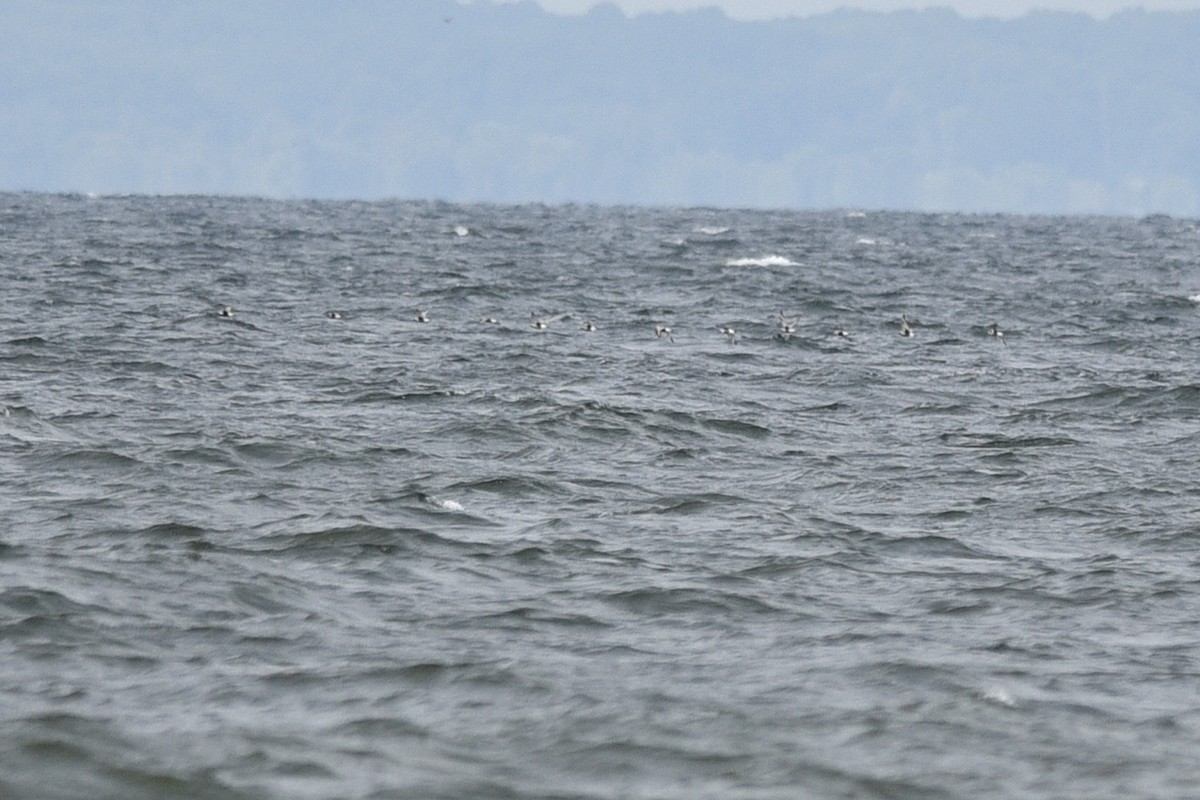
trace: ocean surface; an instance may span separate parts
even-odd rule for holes
[[[488,205],[2,194],[0,207],[0,798],[605,798],[1195,798],[1200,788],[1200,228],[1188,220]]]

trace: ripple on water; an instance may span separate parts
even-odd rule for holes
[[[1200,256],[1200,241],[1183,221],[676,209],[13,195],[0,204],[8,299],[29,309],[0,343],[0,450],[0,636],[3,646],[0,795],[71,797],[726,797],[1185,796],[1193,784],[1194,561],[1198,328],[1177,281]],[[900,315],[920,323],[915,340],[897,337]],[[1003,345],[985,333],[992,322],[1010,332]],[[672,326],[675,342],[654,338],[654,324]],[[779,313],[798,321],[792,334],[778,331]],[[726,342],[717,325],[737,327],[737,344]]]

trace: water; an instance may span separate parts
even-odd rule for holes
[[[1200,232],[1193,221],[566,207],[25,195],[0,195],[0,366],[0,796],[50,798],[921,798],[1190,797],[1200,779],[1200,364]],[[779,333],[779,313],[798,319],[794,335]],[[918,335],[897,336],[902,313]]]

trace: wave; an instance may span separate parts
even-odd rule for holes
[[[252,549],[273,552],[290,552],[314,554],[327,551],[390,553],[423,551],[432,548],[464,549],[470,545],[425,529],[407,526],[383,526],[361,523],[294,533],[277,533],[260,538],[253,543]]]
[[[364,404],[385,403],[417,403],[436,402],[459,394],[453,390],[439,389],[418,389],[410,391],[391,391],[383,389],[369,389],[350,399],[352,403]]]
[[[98,468],[127,470],[145,465],[139,459],[108,450],[96,449],[80,449],[60,454],[49,459],[49,463],[64,467],[93,469]]]
[[[58,591],[21,586],[17,586],[0,591],[0,608],[26,617],[55,618],[75,618],[99,609],[95,606],[76,602]]]
[[[702,588],[684,587],[646,587],[611,592],[601,596],[604,602],[637,615],[652,616],[681,614],[687,616],[704,615],[713,612],[739,617],[745,614],[778,614],[781,609],[752,594],[718,590],[711,587]]]
[[[209,532],[208,529],[186,523],[174,521],[153,524],[128,532],[135,536],[144,537],[155,539],[176,540],[191,537],[202,537]]]
[[[611,628],[612,624],[587,614],[558,612],[532,606],[518,606],[482,615],[474,619],[491,627],[497,625],[511,629],[528,630],[545,626],[561,626],[567,628]]]
[[[783,256],[777,255],[770,255],[759,257],[744,257],[727,260],[725,265],[728,267],[776,267],[797,266],[797,263]]]
[[[706,428],[717,432],[730,434],[741,437],[753,439],[763,439],[769,437],[772,431],[767,427],[743,421],[730,419],[712,418],[714,419],[702,419],[701,424]]]
[[[941,441],[951,446],[965,448],[1011,450],[1031,448],[1058,447],[1068,447],[1080,445],[1079,441],[1070,437],[1058,436],[1032,436],[1016,437],[994,434],[945,433],[940,436]]]
[[[715,492],[706,492],[702,493],[669,495],[659,498],[648,507],[633,513],[640,514],[665,515],[687,515],[706,514],[721,508],[744,506],[748,501],[745,497]]]
[[[162,231],[160,199],[107,205],[127,218],[97,225],[39,214],[4,228],[9,306],[22,312],[0,347],[6,377],[0,404],[0,563],[11,587],[0,594],[5,674],[21,707],[0,762],[0,796],[105,796],[292,796],[306,778],[324,795],[473,794],[455,790],[503,762],[515,796],[732,795],[799,785],[830,795],[969,796],[1012,777],[989,753],[1004,750],[1009,702],[968,696],[1014,663],[1019,698],[1046,675],[1105,675],[1132,687],[1195,661],[1198,649],[1185,636],[1196,513],[1200,326],[1185,281],[1200,239],[1168,233],[1114,241],[1129,222],[879,214],[843,223],[841,214],[579,209],[208,200]],[[1165,753],[1186,752],[1189,715],[1173,731],[1144,726],[1133,703],[1114,703],[1110,729],[1126,739],[1149,737],[1143,762],[1094,771],[1071,709],[1039,715],[1054,758],[1068,766],[1046,791],[1065,795],[1083,774],[1153,796],[1158,766],[1170,785],[1190,785]],[[116,288],[43,263],[70,253],[129,255]],[[830,731],[868,759],[871,778],[812,775]],[[975,771],[925,770],[919,788],[895,783],[903,768],[954,739]],[[108,719],[108,731],[31,730],[23,714],[64,710]],[[412,747],[436,756],[430,771],[354,782],[355,766],[399,763]],[[1190,686],[1184,676],[1155,689],[1165,708],[1188,707]],[[268,332],[250,335],[210,313],[226,301]],[[1066,701],[1088,700],[1086,681],[1067,679],[1053,689]],[[926,322],[915,344],[896,335],[899,314]],[[1136,649],[1105,632],[1114,621],[1144,634]],[[562,314],[546,337],[530,329],[530,313]],[[563,782],[589,760],[618,771]],[[992,321],[1015,332],[1006,349],[983,333]],[[775,338],[780,310],[799,321],[791,339]],[[678,345],[653,338],[653,323],[674,325]],[[745,339],[729,347],[715,325],[735,324]],[[325,324],[322,308],[346,309],[346,324]],[[587,338],[577,332],[585,311],[601,328]],[[199,719],[199,740],[171,736]],[[431,324],[413,324],[414,309],[430,306]],[[545,758],[525,770],[519,749]]]

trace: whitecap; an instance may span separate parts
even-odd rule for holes
[[[985,701],[1006,707],[1016,707],[1017,703],[1010,693],[1005,689],[1001,687],[989,687],[982,690],[980,693],[981,698]]]
[[[433,507],[453,512],[464,512],[464,506],[460,503],[454,500],[448,500],[439,498],[431,495],[419,494],[419,499]]]
[[[454,234],[460,237],[467,237],[470,233],[470,229],[463,225],[458,225],[454,227]]]
[[[730,232],[730,227],[710,226],[700,226],[694,229],[697,233],[710,236],[717,236]]]
[[[733,267],[751,267],[756,266],[763,267],[786,266],[796,266],[796,263],[785,257],[778,255],[769,255],[767,256],[755,258],[747,257],[732,259],[726,262],[726,266]]]
[[[1192,303],[1200,304],[1200,294],[1196,294],[1188,297],[1189,301],[1194,302]]]

